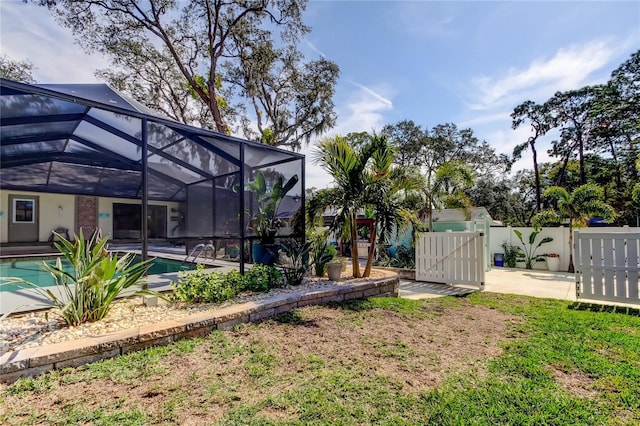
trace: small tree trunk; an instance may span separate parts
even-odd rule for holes
[[[370,245],[367,262],[364,273],[363,272],[363,277],[369,277],[371,272],[374,255],[375,251],[375,247],[377,236],[377,222],[372,229],[372,234],[370,240]]]
[[[535,140],[530,142],[530,146],[532,153],[533,162],[534,170],[535,186],[536,194],[536,212],[541,212],[541,192],[539,172],[539,168],[537,160],[537,152],[535,148]]]
[[[358,255],[358,251],[357,242],[358,238],[357,229],[357,218],[356,213],[351,213],[351,252],[352,262],[353,278],[360,278],[359,262]]]
[[[570,249],[569,254],[569,263],[568,272],[572,273],[576,272],[574,271],[573,254],[573,228],[571,220],[570,222],[570,226],[569,245]]]

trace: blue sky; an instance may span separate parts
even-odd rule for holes
[[[471,127],[479,138],[486,140],[500,152],[510,153],[515,145],[526,140],[530,129],[511,130],[510,114],[516,105],[529,99],[542,103],[559,90],[569,90],[606,81],[612,71],[640,47],[640,2],[591,2],[581,1],[559,2],[530,2],[330,1],[311,1],[305,13],[305,22],[313,28],[301,47],[309,58],[321,55],[336,62],[342,70],[334,99],[339,117],[337,125],[328,135],[343,134],[352,131],[370,131],[406,118],[430,128],[439,123],[454,122],[460,127]],[[107,64],[105,58],[88,56],[75,46],[69,32],[56,24],[45,9],[15,1],[1,0],[0,5],[0,51],[15,59],[28,59],[38,68],[34,74],[41,83],[96,82],[93,71]],[[307,160],[307,187],[326,187],[330,180],[323,171]],[[531,168],[530,158],[525,156],[515,168]]]

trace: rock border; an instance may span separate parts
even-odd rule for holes
[[[237,324],[260,321],[297,308],[312,305],[320,305],[370,297],[398,297],[399,287],[399,276],[394,276],[342,284],[338,283],[333,287],[275,295],[256,301],[241,303],[216,310],[192,315],[188,317],[141,326],[97,337],[92,337],[7,352],[0,357],[0,382],[10,384],[21,378],[36,376],[52,370],[79,366],[155,346],[166,345],[182,339],[206,336],[215,330],[230,330]]]

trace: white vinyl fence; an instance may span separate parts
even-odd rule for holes
[[[640,255],[640,233],[585,233],[574,231],[574,239],[575,254],[574,258],[576,277],[576,290],[578,300],[583,299],[636,304],[640,304],[640,296],[638,283]]]
[[[430,232],[428,233],[418,233],[416,241],[416,280],[450,284],[464,284],[475,285],[484,290],[485,278],[485,265],[484,234],[480,232]]]

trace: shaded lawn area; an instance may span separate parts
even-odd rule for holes
[[[306,307],[258,324],[244,324],[229,332],[215,332],[206,338],[183,341],[78,368],[51,373],[0,388],[0,424],[238,424],[247,425],[288,424],[440,424],[444,425],[545,424],[640,424],[640,318],[637,313],[600,312],[559,301],[478,292],[464,298],[446,298],[424,301],[382,298],[323,307]]]

